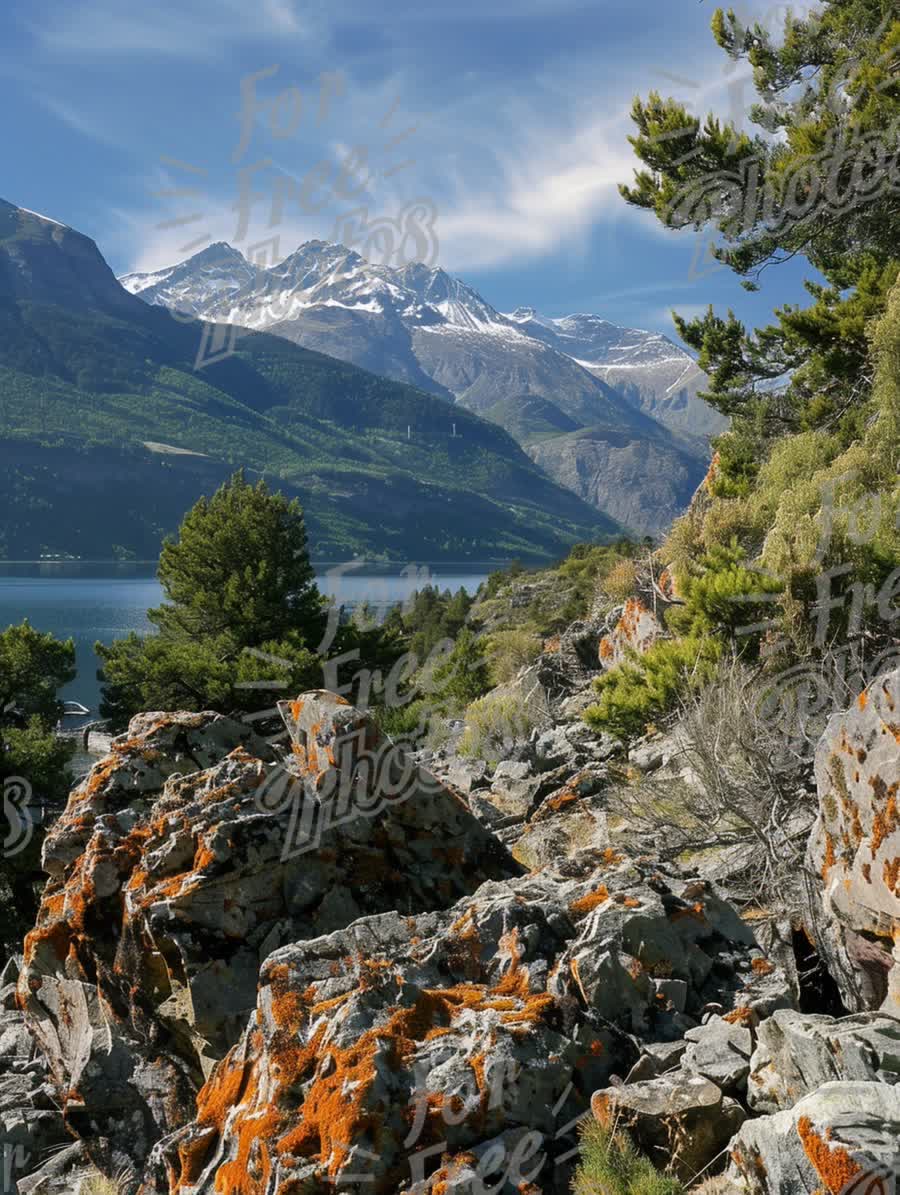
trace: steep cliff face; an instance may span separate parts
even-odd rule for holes
[[[121,287],[93,241],[75,230],[47,217],[17,207],[0,198],[0,299],[20,300],[66,306],[112,314],[133,315],[140,311],[139,303]]]
[[[686,510],[707,466],[699,458],[654,438],[623,435],[600,429],[587,429],[551,437],[529,444],[528,451],[533,460],[558,481],[593,505],[601,506],[636,534],[658,536],[665,532],[675,518]],[[640,478],[640,485],[635,487],[634,478]]]

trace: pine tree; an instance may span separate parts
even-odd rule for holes
[[[262,480],[251,486],[239,471],[209,499],[201,498],[184,518],[176,540],[163,544],[158,573],[168,604],[151,611],[148,616],[161,632],[196,638],[227,636],[238,649],[298,631],[315,644],[322,630],[322,603],[309,557],[304,517],[298,502],[270,492]]]
[[[323,600],[317,589],[308,553],[304,518],[298,503],[270,492],[263,481],[250,485],[239,471],[209,499],[201,498],[183,520],[177,540],[164,544],[158,574],[167,603],[148,612],[159,634],[143,638],[133,634],[108,646],[95,645],[103,664],[100,678],[104,683],[101,712],[117,726],[123,726],[134,713],[147,709],[207,709],[231,712],[270,708],[275,690],[295,693],[321,684],[321,662],[316,653],[325,627]]]
[[[27,621],[0,632],[0,788],[3,798],[0,832],[4,850],[0,854],[0,904],[5,912],[0,918],[0,946],[16,949],[23,932],[32,926],[37,912],[37,886],[45,879],[40,866],[42,835],[40,824],[25,822],[47,804],[62,805],[72,782],[69,767],[75,742],[57,737],[53,730],[62,710],[57,691],[76,676],[73,640],[63,642],[33,629]]]
[[[731,312],[675,322],[712,380],[706,398],[723,413],[742,416],[742,433],[751,438],[824,426],[839,431],[846,443],[858,432],[873,373],[866,327],[883,311],[900,267],[897,248],[900,129],[900,21],[894,0],[828,0],[805,17],[788,13],[780,42],[758,24],[746,29],[733,12],[716,11],[711,24],[716,41],[732,60],[750,62],[759,99],[749,115],[760,131],[751,136],[712,115],[701,121],[678,102],[655,93],[634,101],[632,116],[637,130],[631,141],[643,166],[632,185],[619,188],[628,203],[653,211],[667,227],[719,230],[714,255],[737,272],[753,290],[765,268],[802,254],[826,281],[807,283],[813,304],[776,309],[776,323],[752,333]]]

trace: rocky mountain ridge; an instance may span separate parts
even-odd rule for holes
[[[0,556],[23,559],[56,554],[106,560],[122,554],[151,559],[191,503],[241,466],[302,501],[316,558],[385,557],[401,560],[556,558],[577,540],[620,534],[619,525],[548,478],[503,429],[429,391],[398,383],[258,331],[229,344],[229,329],[178,318],[129,294],[116,280],[93,240],[49,218],[2,202],[0,212],[0,495],[9,514],[0,534]],[[223,271],[213,270],[213,288],[223,285]],[[200,268],[212,268],[208,252]]]
[[[503,425],[554,478],[639,533],[659,533],[686,505],[706,467],[708,438],[727,422],[697,397],[706,379],[690,355],[661,334],[623,328],[590,314],[548,319],[525,307],[504,315],[462,280],[417,262],[398,268],[370,264],[356,252],[326,241],[309,241],[280,263],[267,268],[251,266],[235,249],[223,242],[158,273],[124,275],[122,285],[149,303],[269,332],[390,377],[420,385]]]

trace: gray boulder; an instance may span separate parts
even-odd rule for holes
[[[746,1113],[736,1101],[725,1096],[715,1084],[701,1075],[676,1071],[652,1080],[596,1092],[592,1099],[592,1111],[598,1122],[611,1129],[626,1130],[639,1148],[661,1169],[670,1168],[684,1182],[690,1182],[719,1155],[746,1119]]]
[[[895,1084],[900,1080],[900,1020],[878,1013],[865,1013],[838,1019],[801,1013],[785,1009],[777,1012],[759,1025],[748,1083],[748,1098],[751,1107],[758,1112],[774,1112],[787,1109],[829,1081],[865,1081]]]
[[[684,1037],[688,1043],[682,1064],[685,1070],[699,1074],[715,1083],[724,1090],[742,1094],[746,1088],[747,1078],[750,1072],[753,1043],[750,1029],[744,1025],[727,1021],[715,1014],[704,1024],[687,1032]]]
[[[900,1166],[900,1088],[880,1082],[828,1082],[791,1108],[775,1114],[746,1122],[730,1145],[731,1174],[752,1195],[807,1195],[815,1190],[834,1195],[856,1191],[891,1190]]]

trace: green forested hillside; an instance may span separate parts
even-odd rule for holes
[[[7,513],[1,550],[12,559],[52,552],[109,556],[117,548],[155,556],[161,535],[173,529],[194,499],[240,464],[300,497],[307,512],[312,550],[319,558],[354,553],[435,559],[554,558],[576,540],[614,534],[615,524],[545,477],[503,430],[444,400],[264,334],[242,334],[233,354],[198,371],[194,366],[203,326],[183,323],[111,289],[112,302],[96,301],[109,280],[96,277],[84,304],[67,291],[65,305],[49,302],[46,275],[58,270],[66,247],[39,244],[21,261],[22,235],[0,242],[0,363],[0,451],[5,465],[0,495]],[[146,442],[205,455],[193,458],[145,447]],[[21,295],[23,290],[43,296],[39,303]]]

